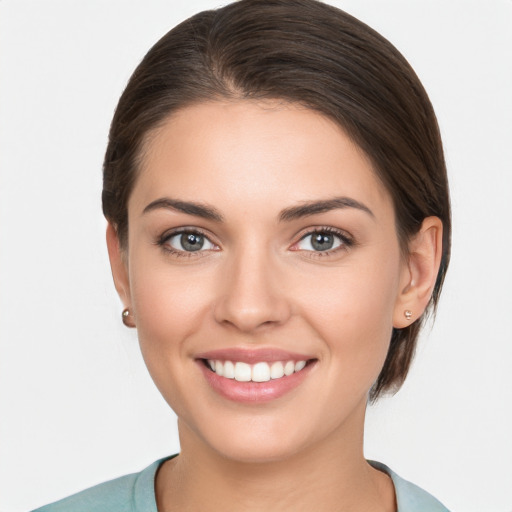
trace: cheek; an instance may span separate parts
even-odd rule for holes
[[[393,312],[399,286],[400,268],[398,256],[389,259],[388,263],[372,258],[365,264],[340,268],[326,279],[317,279],[323,286],[309,286],[308,301],[302,303],[301,308],[305,316],[325,343],[329,358],[337,362],[337,367],[343,367],[343,379],[349,386],[361,384],[366,379],[370,386],[382,368],[388,349],[393,327]],[[299,291],[296,296],[305,296]]]
[[[148,370],[156,386],[171,408],[181,417],[187,418],[194,402],[184,388],[184,383],[188,383],[195,371],[194,362],[190,357],[190,340],[199,338],[198,334],[202,326],[204,331],[204,319],[209,309],[210,298],[208,281],[204,275],[186,273],[170,265],[160,264],[151,265],[140,260],[135,263],[135,257],[130,278],[133,307],[135,314],[138,336],[142,355]]]
[[[149,369],[164,363],[164,361],[178,356],[185,357],[186,344],[184,342],[198,331],[208,311],[211,300],[209,292],[209,276],[199,270],[192,273],[181,270],[176,266],[166,264],[161,262],[152,262],[150,258],[138,257],[134,254],[130,271],[130,285],[133,305],[141,348]]]

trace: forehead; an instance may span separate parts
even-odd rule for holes
[[[248,206],[265,204],[267,208],[282,208],[285,204],[344,195],[388,209],[392,200],[373,170],[370,160],[336,123],[315,111],[298,105],[274,101],[259,102],[244,100],[235,102],[208,102],[187,107],[174,114],[150,134],[145,143],[140,171],[130,202],[131,207],[143,208],[149,202],[161,196],[218,203],[221,208],[230,208],[241,202]]]

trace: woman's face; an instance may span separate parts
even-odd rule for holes
[[[126,275],[116,277],[125,303],[132,308],[145,361],[158,388],[179,417],[182,443],[195,442],[231,459],[249,461],[278,460],[336,439],[361,438],[367,394],[383,366],[395,318],[403,313],[398,299],[410,276],[401,256],[391,199],[363,153],[331,120],[308,109],[281,103],[241,101],[204,103],[189,107],[174,115],[148,139],[141,170],[129,202],[129,244],[125,255]]]

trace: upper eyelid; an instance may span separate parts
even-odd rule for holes
[[[216,243],[212,239],[212,235],[200,228],[196,227],[180,227],[178,228],[174,228],[164,231],[158,238],[161,242],[174,236],[185,233],[191,233],[198,234],[205,237],[213,243]]]
[[[298,241],[302,240],[305,237],[317,233],[321,233],[326,232],[338,236],[343,239],[353,242],[354,238],[350,233],[343,229],[337,228],[330,226],[319,226],[313,227],[305,228],[299,232],[296,236]]]
[[[176,236],[180,235],[184,233],[188,233],[197,234],[202,236],[208,240],[212,245],[218,248],[219,244],[214,240],[212,236],[205,232],[201,228],[193,227],[182,227],[178,228],[174,228],[167,230],[159,236],[157,238],[155,242],[156,245],[160,246],[169,252],[180,253],[186,253],[191,255],[195,254],[198,255],[212,249],[204,249],[193,252],[189,251],[184,251],[172,247],[168,248],[164,247],[170,239]]]
[[[167,230],[159,236],[158,236],[154,242],[155,245],[166,254],[175,258],[182,257],[197,259],[207,255],[211,251],[216,251],[219,249],[219,245],[214,241],[205,233],[199,228],[187,228],[182,227],[178,228],[174,228]],[[176,248],[169,243],[169,240],[185,233],[190,233],[200,235],[208,240],[214,247],[206,249],[202,248],[196,251],[189,251]]]
[[[344,230],[330,226],[317,226],[319,227],[310,228],[305,231],[303,231],[301,235],[297,236],[296,241],[292,243],[289,250],[300,252],[308,255],[308,257],[318,257],[322,256],[325,257],[339,252],[340,251],[345,251],[357,245],[357,242],[351,234]],[[306,249],[291,249],[296,246],[306,238],[315,234],[316,233],[328,233],[338,237],[341,243],[338,247],[333,248],[322,251],[318,251]]]

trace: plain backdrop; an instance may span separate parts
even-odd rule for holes
[[[128,77],[151,45],[175,24],[199,10],[219,6],[223,1],[103,0],[0,0],[0,512],[21,512],[105,480],[142,469],[157,458],[179,451],[175,418],[154,387],[141,360],[135,333],[121,325],[121,305],[113,288],[104,241],[105,222],[100,209],[101,167],[111,116]],[[368,411],[366,457],[384,461],[398,473],[427,489],[455,512],[512,512],[512,389],[510,371],[512,364],[512,335],[509,328],[512,309],[512,4],[511,0],[471,1],[342,0],[333,3],[366,22],[392,41],[413,65],[430,95],[442,128],[451,183],[454,227],[452,261],[435,325],[423,336],[414,365],[404,388],[393,398],[384,400]]]

